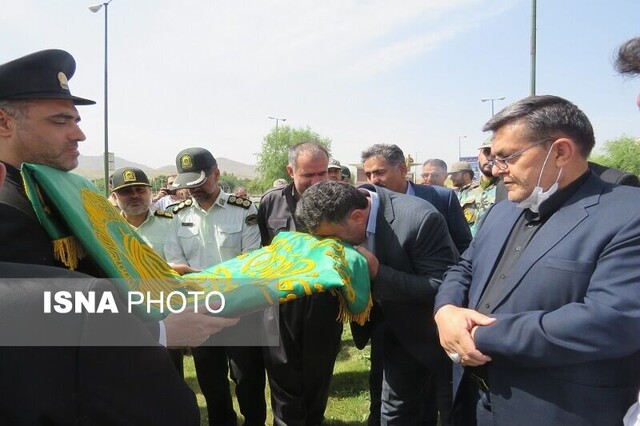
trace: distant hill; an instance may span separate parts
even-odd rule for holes
[[[103,156],[85,156],[81,155],[79,158],[79,167],[73,171],[89,179],[97,179],[104,176],[103,161]],[[242,163],[222,157],[216,159],[221,172],[226,172],[234,175],[240,178],[246,178],[253,179],[256,175],[256,166]],[[165,175],[176,174],[177,171],[174,165],[167,165],[157,169],[154,169],[143,164],[133,162],[120,157],[115,157],[114,162],[114,168],[133,167],[141,169],[151,178],[161,175]]]

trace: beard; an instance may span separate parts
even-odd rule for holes
[[[486,164],[480,167],[481,174],[482,173],[485,177],[489,178],[493,178],[494,177],[492,173],[492,168]]]

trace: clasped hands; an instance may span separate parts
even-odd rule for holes
[[[471,309],[462,308],[451,305],[445,305],[436,312],[434,318],[437,325],[440,339],[440,344],[455,362],[463,364],[465,366],[479,366],[491,361],[492,358],[480,352],[476,347],[474,337],[477,327],[488,326],[497,320]],[[459,357],[455,357],[456,353]]]

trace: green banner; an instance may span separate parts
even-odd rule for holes
[[[366,260],[351,246],[333,238],[319,239],[308,234],[289,232],[279,233],[270,245],[214,266],[199,273],[180,276],[156,253],[144,242],[90,181],[78,175],[45,166],[24,163],[21,169],[26,190],[38,218],[52,239],[55,256],[71,269],[76,269],[79,260],[86,255],[99,266],[105,278],[111,278],[124,297],[131,291],[137,291],[156,301],[175,291],[184,293],[218,291],[224,295],[226,304],[223,314],[227,316],[258,310],[265,307],[326,291],[334,291],[339,298],[341,306],[340,320],[364,323],[368,317],[371,304],[369,275]],[[157,304],[150,309],[141,309],[138,314],[156,319],[162,318],[169,313]],[[193,297],[186,298],[193,303]]]

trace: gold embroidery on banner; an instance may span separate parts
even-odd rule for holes
[[[108,201],[101,195],[87,189],[81,189],[82,204],[100,245],[105,251],[114,266],[119,272],[121,278],[125,280],[129,289],[157,295],[162,291],[166,293],[178,290],[202,290],[195,282],[185,280],[181,282],[179,277],[151,247],[142,242],[129,232],[125,231],[129,225],[125,223],[119,214],[108,205]],[[187,301],[193,301],[192,297],[188,296]]]
[[[182,291],[190,304],[194,302],[193,296],[187,294],[188,291],[219,291],[224,294],[235,293],[241,294],[249,288],[258,288],[268,304],[282,303],[327,290],[319,281],[318,266],[314,260],[296,253],[299,240],[278,239],[271,245],[261,250],[239,256],[242,278],[232,277],[232,271],[222,265],[202,277],[192,275],[187,279],[182,278],[150,247],[129,232],[128,225],[116,211],[110,208],[107,201],[102,195],[87,189],[81,189],[81,197],[83,206],[99,244],[130,290],[149,292],[154,298],[162,292]],[[355,320],[362,324],[367,318],[371,303],[370,298],[365,312],[358,314],[350,314],[345,301],[354,302],[356,298],[344,246],[332,239],[317,240],[310,236],[301,236],[302,240],[313,241],[311,249],[323,248],[321,256],[329,257],[343,287],[344,299],[340,297],[340,311],[337,319],[344,321]]]

